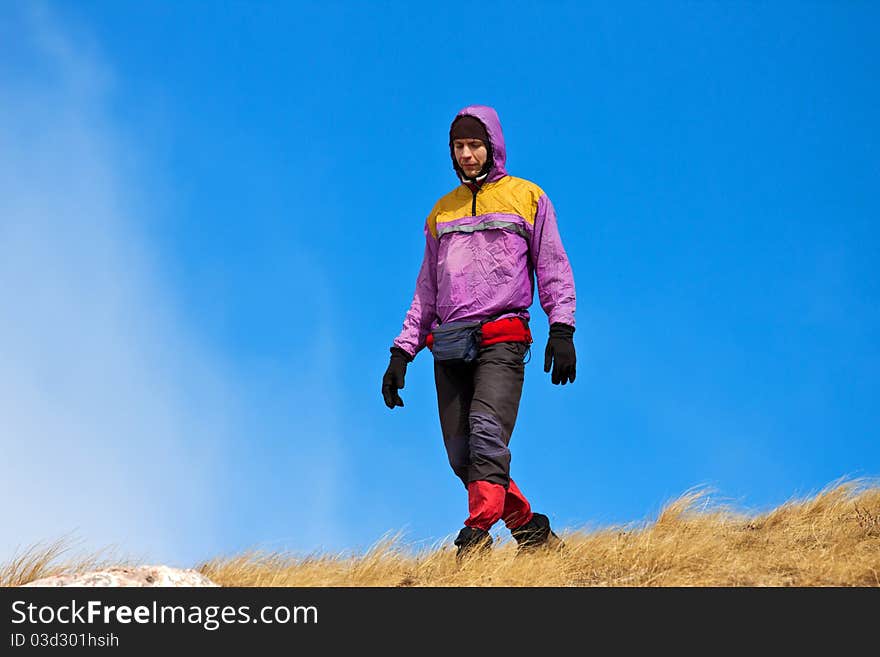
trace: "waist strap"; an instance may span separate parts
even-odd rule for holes
[[[520,317],[508,317],[484,323],[481,328],[482,339],[479,346],[486,346],[502,342],[523,342],[531,345],[533,339],[527,321]],[[426,345],[430,350],[433,345],[433,333],[429,332],[427,336]]]

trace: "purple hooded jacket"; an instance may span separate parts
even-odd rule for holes
[[[413,357],[425,346],[428,333],[439,324],[455,321],[473,321],[517,315],[528,320],[536,276],[540,303],[551,324],[558,322],[575,327],[575,288],[571,267],[560,238],[555,211],[547,195],[535,183],[508,175],[505,169],[506,149],[499,118],[492,107],[474,105],[462,109],[457,115],[470,115],[482,121],[489,136],[492,165],[481,187],[471,187],[463,183],[436,202],[424,225],[426,244],[413,298],[400,333],[392,342]]]

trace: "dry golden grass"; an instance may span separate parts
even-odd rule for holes
[[[136,565],[130,561],[111,556],[101,557],[100,553],[72,558],[62,562],[60,556],[71,550],[73,542],[71,536],[64,536],[53,541],[34,545],[19,555],[13,556],[7,563],[0,565],[0,586],[17,586],[52,575],[82,573],[107,567]]]
[[[313,555],[304,557],[252,550],[236,556],[212,559],[194,567],[222,586],[386,587],[405,586],[876,586],[880,586],[880,487],[865,480],[840,480],[810,498],[790,501],[766,514],[748,515],[719,504],[710,504],[709,490],[691,490],[665,506],[654,522],[592,530],[560,531],[564,549],[516,556],[515,545],[509,539],[497,544],[490,554],[457,564],[450,540],[429,549],[413,551],[403,544],[399,535],[386,536],[364,555]],[[47,549],[36,549],[0,568],[0,585],[17,585],[52,574],[86,571],[104,563],[91,559],[61,566],[52,563],[63,549],[59,542]]]

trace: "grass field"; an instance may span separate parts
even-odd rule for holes
[[[838,481],[808,499],[793,499],[767,513],[751,516],[712,501],[707,490],[690,491],[664,506],[657,518],[649,522],[591,530],[556,530],[565,543],[559,550],[517,555],[513,541],[497,541],[491,553],[456,564],[451,537],[430,548],[416,550],[402,542],[399,535],[384,537],[364,554],[321,554],[301,555],[253,550],[237,555],[212,558],[192,566],[222,586],[383,586],[808,586],[880,586],[880,486],[866,480]],[[65,562],[61,558],[68,548],[63,539],[44,546],[34,546],[0,566],[0,586],[15,586],[50,575],[79,572],[115,565],[140,565],[129,562],[105,561],[98,555]]]

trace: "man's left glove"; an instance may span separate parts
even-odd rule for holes
[[[404,350],[396,346],[390,348],[391,354],[389,365],[383,377],[382,384],[382,394],[385,402],[389,409],[393,409],[396,406],[405,406],[397,391],[404,387],[405,376],[407,364],[414,359]]]
[[[576,355],[573,340],[574,327],[557,322],[551,324],[545,353],[544,372],[550,372],[551,360],[553,364],[553,369],[551,377],[552,383],[565,385],[569,381],[573,383],[576,375]]]

